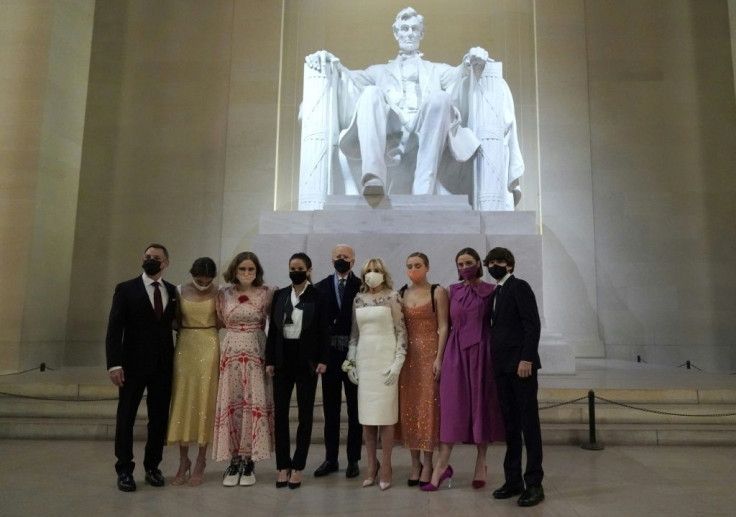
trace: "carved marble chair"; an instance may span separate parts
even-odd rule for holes
[[[518,142],[513,100],[508,86],[502,77],[502,62],[489,61],[479,75],[470,73],[461,86],[461,105],[457,107],[462,115],[461,126],[470,128],[481,143],[480,147],[471,159],[462,163],[454,160],[446,148],[439,167],[437,189],[439,194],[465,194],[474,209],[512,211],[521,198],[519,179],[525,169]],[[338,148],[340,132],[349,125],[358,93],[339,96],[336,74],[328,70],[316,71],[304,65],[304,91],[300,114],[302,126],[299,183],[299,210],[319,210],[323,208],[327,196],[335,194],[359,195],[360,162],[348,159]],[[388,194],[410,194],[416,160],[416,143],[410,138],[403,147],[405,151],[399,152],[398,142],[387,142]]]

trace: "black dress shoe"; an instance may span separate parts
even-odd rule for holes
[[[154,487],[160,487],[164,486],[165,482],[162,472],[158,469],[152,469],[146,471],[145,478],[146,483]]]
[[[531,486],[527,487],[519,498],[517,504],[522,507],[529,507],[534,506],[542,502],[545,498],[544,492],[542,486]]]
[[[132,474],[124,473],[118,475],[117,486],[120,491],[129,492],[136,491],[137,487]]]
[[[322,477],[334,472],[338,471],[339,467],[339,463],[326,460],[314,471],[314,477]]]
[[[516,485],[512,485],[504,484],[503,486],[493,491],[492,496],[496,499],[507,499],[523,493],[524,492],[524,488],[523,484]]]
[[[346,474],[346,478],[354,478],[358,476],[359,476],[360,472],[358,464],[358,462],[349,462],[346,471],[345,476]]]

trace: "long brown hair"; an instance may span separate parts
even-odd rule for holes
[[[239,264],[246,260],[252,261],[256,268],[256,276],[252,284],[255,287],[263,285],[263,281],[264,271],[256,254],[249,251],[245,251],[237,254],[232,260],[223,275],[225,281],[232,284],[239,284],[237,277],[237,269]]]

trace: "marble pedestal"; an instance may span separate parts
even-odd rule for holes
[[[472,210],[465,196],[413,196],[405,195],[368,199],[358,196],[329,196],[322,211],[264,212],[260,216],[259,233],[253,240],[253,250],[261,260],[266,273],[266,284],[284,286],[288,284],[288,259],[294,252],[305,251],[313,261],[312,280],[317,281],[332,272],[331,253],[336,244],[344,243],[354,247],[356,254],[356,274],[367,258],[380,257],[384,259],[392,276],[395,290],[408,282],[405,272],[405,259],[411,252],[422,251],[430,258],[429,281],[446,286],[458,281],[455,265],[455,255],[462,247],[474,247],[483,258],[492,247],[503,246],[513,251],[517,262],[515,274],[529,282],[535,293],[544,323],[544,304],[542,258],[542,237],[536,232],[536,214],[532,212],[480,212]],[[572,347],[565,343],[563,337],[544,328],[540,351],[544,374],[571,374],[576,371]]]

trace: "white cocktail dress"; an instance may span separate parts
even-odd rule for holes
[[[387,289],[378,294],[360,293],[355,297],[354,306],[353,325],[350,340],[350,346],[357,346],[356,365],[358,380],[358,415],[361,424],[373,426],[392,425],[398,423],[398,381],[391,385],[385,385],[388,371],[394,362],[400,366],[406,354],[407,336],[400,300],[400,295],[396,292]]]

